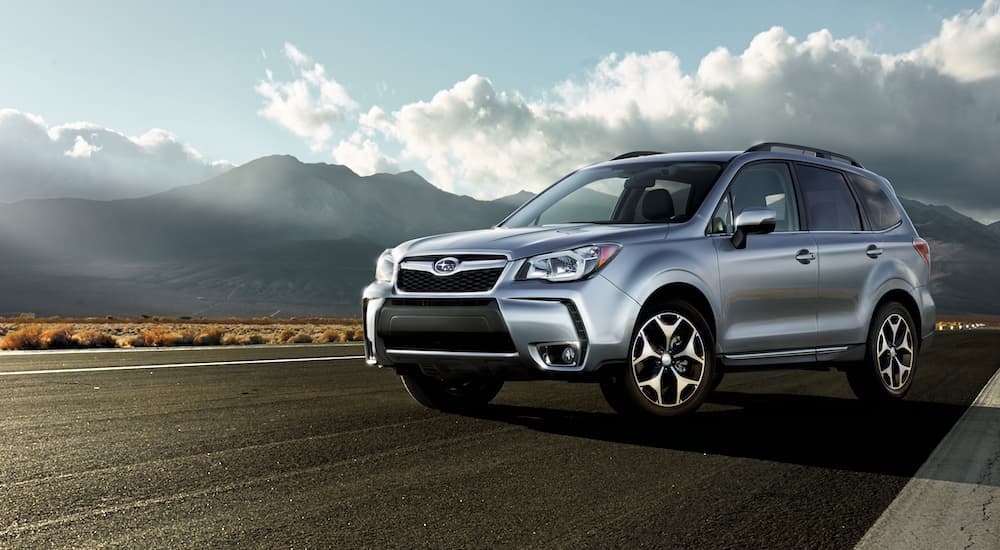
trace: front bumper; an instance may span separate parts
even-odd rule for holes
[[[391,284],[373,283],[364,289],[363,298],[366,361],[372,365],[395,367],[407,365],[435,368],[441,371],[518,371],[522,375],[594,372],[606,363],[621,362],[627,355],[628,343],[640,305],[599,274],[587,280],[565,283],[504,280],[489,293],[460,295],[396,293]],[[557,357],[567,346],[574,350],[575,359],[570,364]]]

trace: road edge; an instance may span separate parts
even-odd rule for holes
[[[978,395],[920,468],[854,548],[861,550],[893,548],[907,549],[924,548],[1000,548],[1000,370],[996,371]]]
[[[0,358],[7,356],[18,356],[76,354],[111,353],[162,352],[204,351],[211,350],[239,349],[243,350],[264,349],[303,349],[323,347],[327,348],[350,347],[357,347],[362,346],[364,342],[356,341],[357,342],[334,343],[286,344],[223,345],[205,346],[148,346],[121,348],[95,348],[32,350],[0,350]]]

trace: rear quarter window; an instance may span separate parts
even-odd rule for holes
[[[852,173],[850,179],[864,211],[873,230],[880,231],[891,228],[901,221],[900,214],[881,186],[869,179]]]

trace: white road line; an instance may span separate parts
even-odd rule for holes
[[[248,360],[160,364],[99,367],[90,367],[55,369],[32,370],[0,372],[0,376],[35,375],[100,371],[139,370],[170,368],[225,366],[284,363],[314,362],[323,361],[350,360],[364,359],[363,355],[357,356],[338,356],[316,357],[281,359],[270,359]]]
[[[177,346],[155,347],[115,348],[56,349],[52,350],[0,350],[0,358],[7,356],[38,356],[72,354],[99,354],[162,353],[195,352],[225,349],[247,350],[252,349],[300,349],[309,346],[329,348],[348,347],[359,347],[364,345],[360,342],[349,342],[345,343],[306,344],[266,344],[247,346],[240,345],[232,346]]]
[[[1000,548],[1000,371],[998,371],[913,477],[856,546],[859,549],[883,549]]]

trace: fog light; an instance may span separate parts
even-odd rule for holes
[[[546,365],[556,367],[576,367],[580,355],[577,344],[572,342],[559,342],[557,343],[548,343],[536,344],[537,348],[537,357]]]

